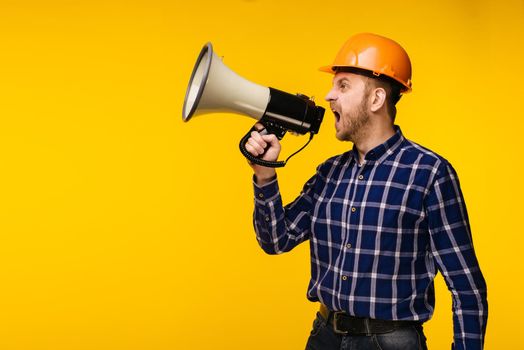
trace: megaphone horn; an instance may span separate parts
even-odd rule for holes
[[[213,51],[211,43],[207,43],[202,49],[195,64],[186,92],[182,116],[185,122],[189,121],[191,117],[211,113],[236,113],[254,118],[264,125],[267,132],[275,134],[280,140],[288,130],[300,134],[310,133],[310,140],[318,131],[324,115],[324,109],[315,105],[313,101],[306,96],[301,94],[294,95],[269,87],[265,87],[251,82],[235,73],[222,62]],[[285,161],[275,162],[268,162],[252,156],[245,148],[245,144],[253,128],[240,141],[240,149],[243,155],[254,163],[271,167],[279,167],[284,166],[289,158]]]

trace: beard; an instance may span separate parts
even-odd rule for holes
[[[359,106],[352,110],[348,111],[340,116],[340,127],[337,129],[336,136],[340,141],[349,141],[354,143],[360,139],[366,134],[370,119],[370,115],[368,111],[368,105],[367,98],[364,98],[363,102]]]

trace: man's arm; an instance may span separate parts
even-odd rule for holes
[[[316,174],[306,183],[300,195],[290,204],[283,207],[281,198],[278,187],[278,183],[276,178],[271,181],[262,187],[254,183],[255,191],[255,205],[253,217],[253,221],[255,230],[259,244],[266,253],[271,254],[278,254],[289,251],[302,242],[308,239],[310,235],[312,199],[312,193],[318,177]]]
[[[316,176],[308,181],[298,198],[292,203],[285,207],[283,206],[274,169],[254,164],[250,164],[254,171],[254,180],[255,204],[253,220],[255,230],[259,244],[267,254],[279,254],[290,250],[305,240],[309,238],[310,222],[310,211],[312,202],[311,198]],[[262,156],[262,160],[273,161],[277,160],[280,152],[280,145],[275,135],[261,135],[257,132],[253,132],[246,145],[246,149],[254,156]]]
[[[487,321],[487,291],[486,284],[480,269],[474,250],[466,208],[456,173],[449,163],[443,162],[438,168],[433,185],[426,199],[426,207],[431,241],[431,252],[438,267],[444,277],[453,299],[454,350],[465,350],[482,349]]]

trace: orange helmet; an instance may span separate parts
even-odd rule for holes
[[[361,69],[372,72],[376,76],[383,75],[393,79],[403,85],[402,92],[410,92],[412,84],[411,77],[411,62],[405,50],[396,42],[390,39],[374,34],[368,33],[360,33],[349,38],[342,47],[336,57],[332,65],[321,67],[319,70],[330,73],[335,73],[338,68],[349,67]]]

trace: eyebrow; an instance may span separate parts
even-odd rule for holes
[[[346,82],[350,83],[349,79],[346,77],[342,77],[344,78],[340,78],[339,80],[334,79],[333,84],[337,84],[337,85],[341,83],[342,82],[346,81]]]

